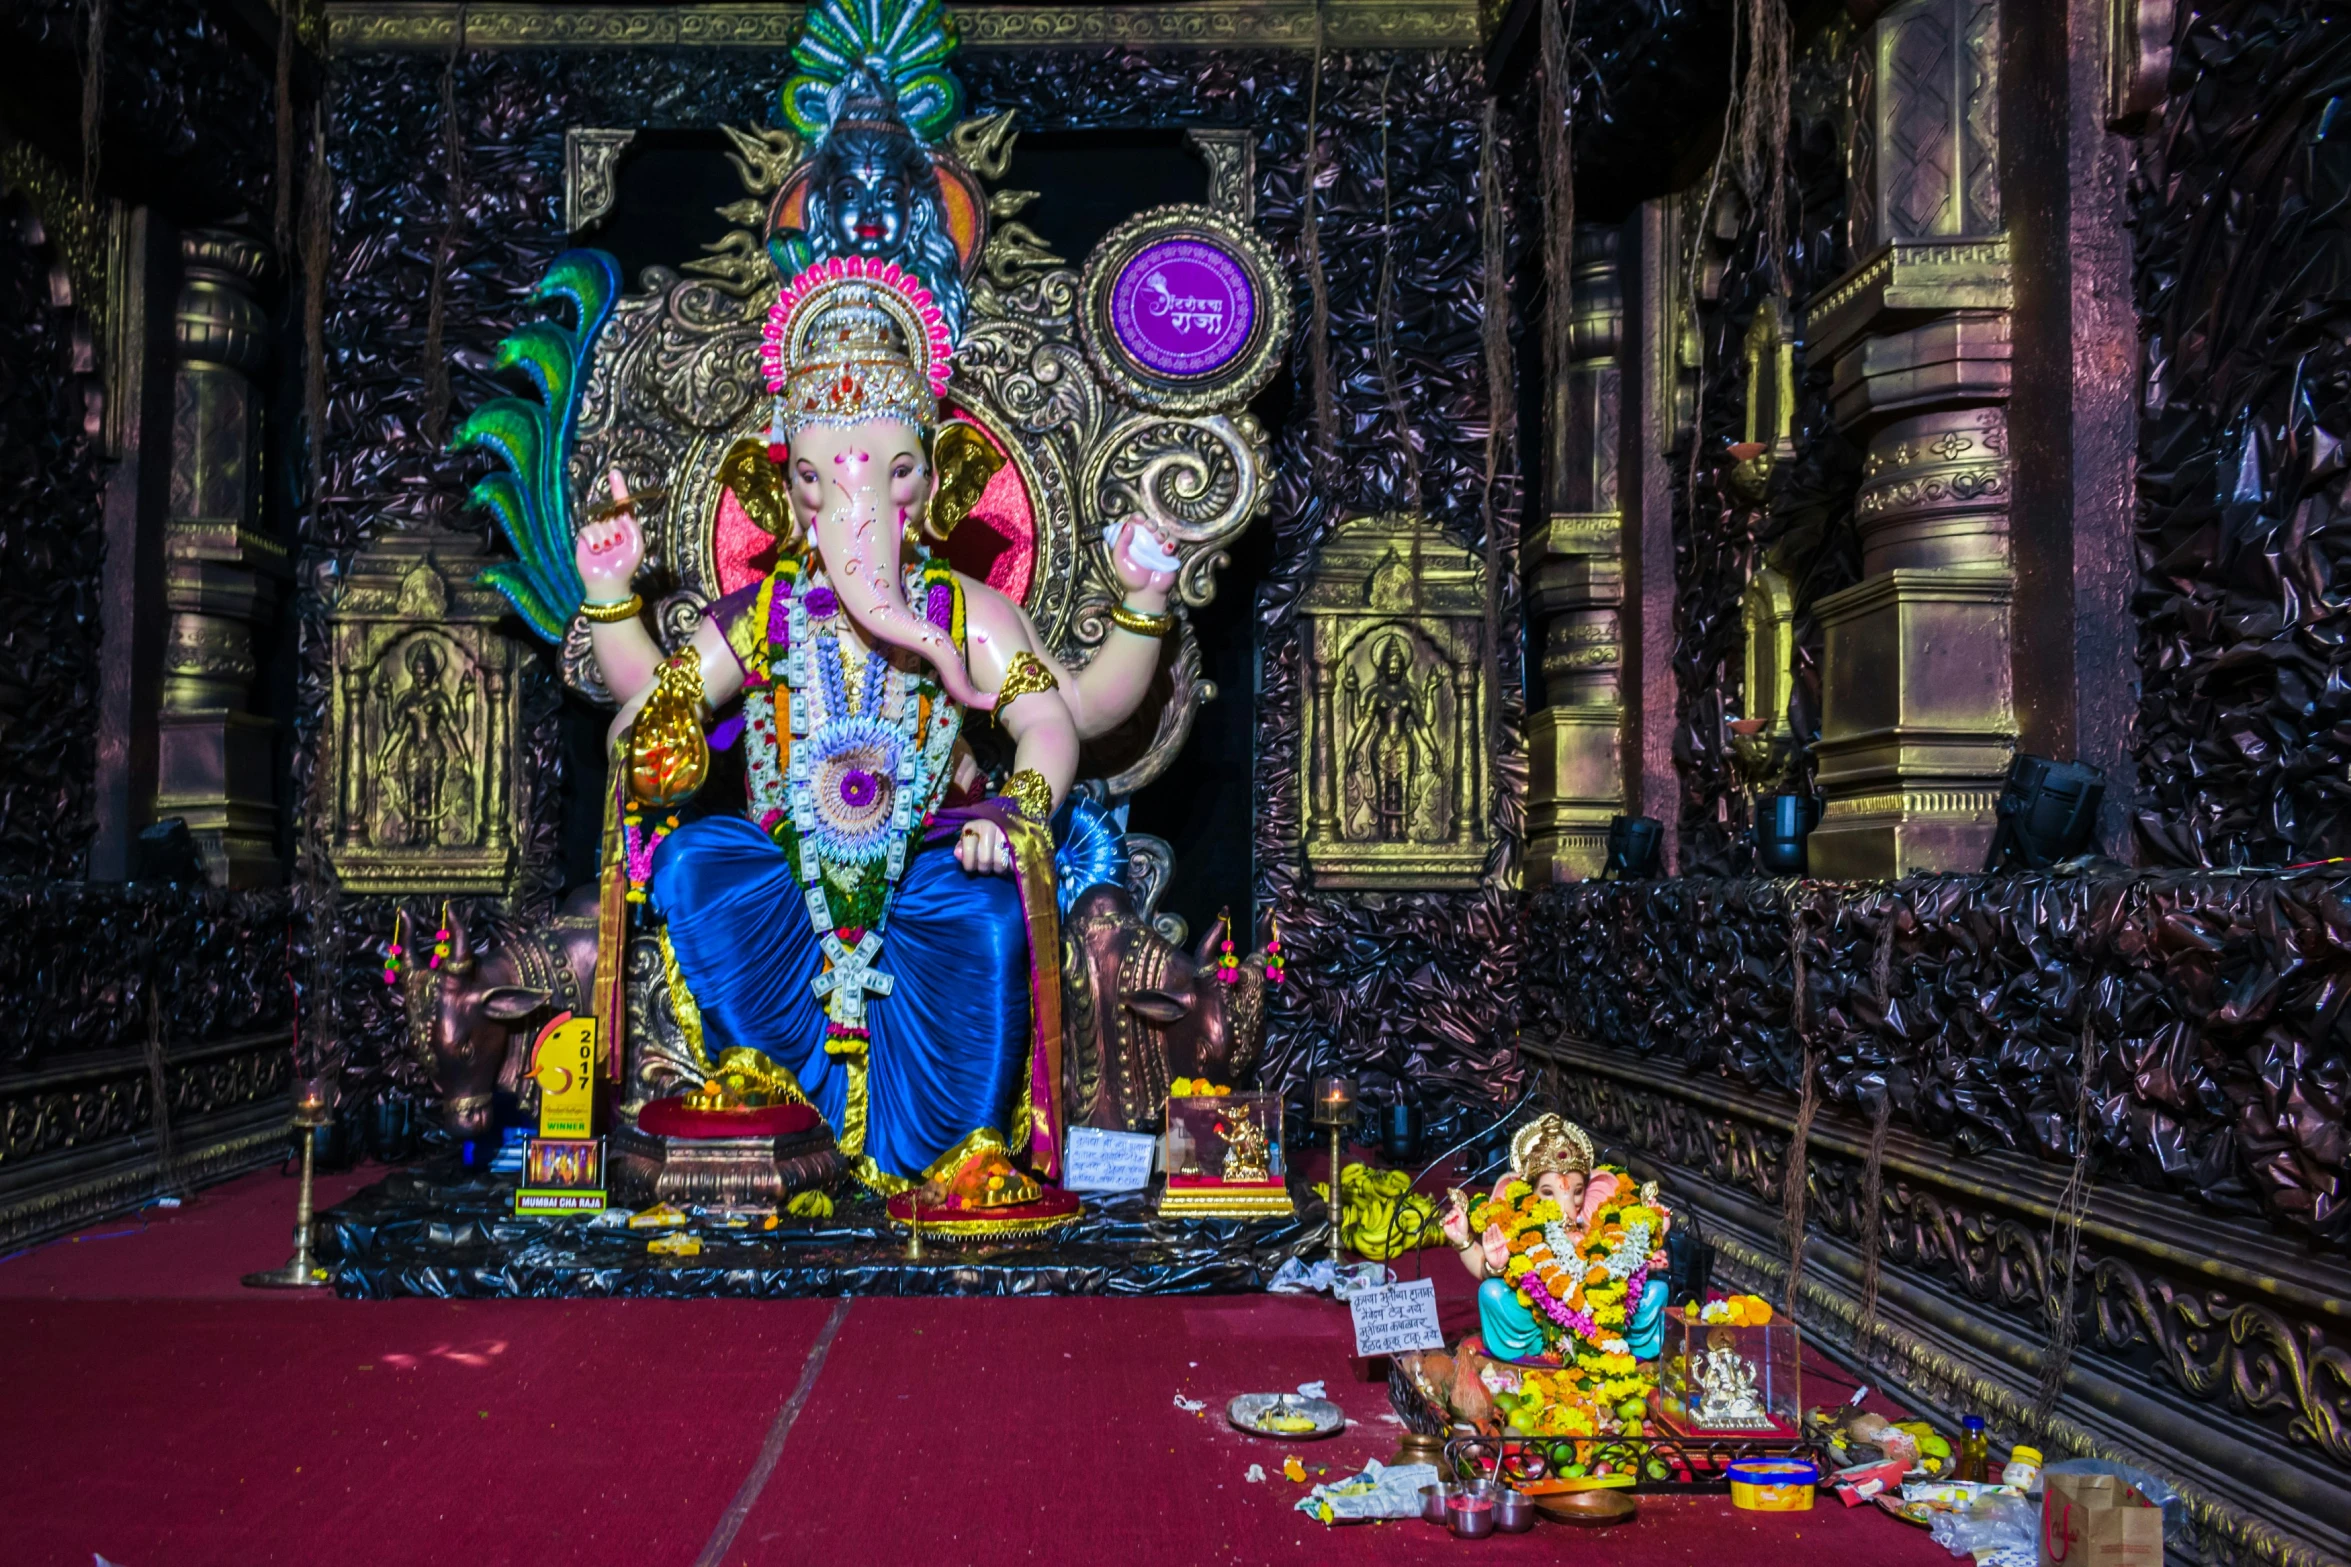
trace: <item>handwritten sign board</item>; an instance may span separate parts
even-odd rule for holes
[[[1371,1357],[1442,1348],[1444,1341],[1438,1322],[1434,1281],[1419,1279],[1358,1293],[1350,1298],[1358,1357]]]
[[[1108,1192],[1140,1190],[1148,1186],[1158,1139],[1150,1135],[1107,1130],[1075,1125],[1068,1131],[1063,1186],[1066,1190]]]

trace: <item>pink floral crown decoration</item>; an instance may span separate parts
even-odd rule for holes
[[[769,441],[774,446],[795,429],[813,423],[855,423],[889,416],[928,427],[937,420],[936,403],[948,384],[954,350],[944,317],[927,288],[896,263],[852,256],[831,258],[806,268],[781,290],[768,315],[762,339],[761,364],[766,385],[775,398]]]

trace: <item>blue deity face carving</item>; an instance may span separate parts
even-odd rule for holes
[[[779,276],[788,280],[812,260],[848,255],[895,262],[917,277],[937,302],[952,338],[960,340],[968,305],[959,252],[947,225],[932,155],[905,125],[888,82],[861,68],[844,81],[836,100],[834,121],[810,158],[808,190],[799,230],[781,229],[768,238]]]
[[[880,257],[897,255],[907,234],[911,197],[900,157],[892,157],[886,145],[869,145],[854,149],[835,169],[824,195],[834,230],[835,253]]]

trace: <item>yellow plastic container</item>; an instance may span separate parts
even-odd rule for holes
[[[1741,1510],[1782,1512],[1811,1510],[1819,1477],[1818,1466],[1808,1461],[1791,1458],[1762,1458],[1733,1461],[1727,1468],[1733,1505]]]

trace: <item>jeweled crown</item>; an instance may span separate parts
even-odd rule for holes
[[[897,264],[840,256],[809,267],[784,287],[770,311],[761,353],[767,386],[775,396],[771,438],[782,439],[811,423],[849,424],[887,417],[929,428],[938,418],[937,399],[946,382],[953,352],[944,322],[929,292]]]
[[[1511,1166],[1521,1177],[1530,1180],[1544,1173],[1589,1174],[1593,1166],[1593,1149],[1589,1138],[1582,1128],[1551,1112],[1534,1118],[1511,1139]]]

